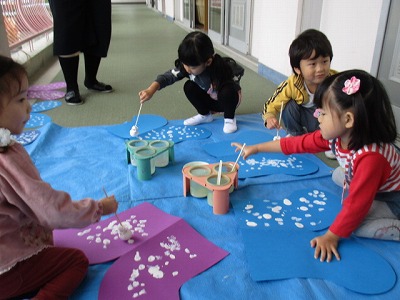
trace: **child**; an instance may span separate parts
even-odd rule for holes
[[[20,297],[26,294],[35,295],[33,299],[67,299],[84,278],[88,267],[88,259],[79,249],[60,248],[53,245],[52,229],[74,227],[80,228],[99,221],[101,216],[113,213],[117,210],[118,204],[113,196],[98,201],[88,198],[78,201],[72,201],[69,195],[65,192],[55,190],[47,183],[43,181],[24,147],[11,139],[9,134],[20,134],[29,119],[31,108],[27,98],[28,81],[26,72],[23,67],[7,57],[0,56],[0,294],[0,298],[5,299]]]
[[[241,100],[241,88],[237,81],[234,80],[234,75],[231,67],[228,62],[219,55],[215,53],[212,42],[206,34],[198,31],[193,31],[186,36],[178,47],[178,59],[175,63],[175,68],[157,76],[157,79],[146,89],[139,92],[140,102],[143,103],[151,98],[155,92],[184,78],[190,78],[184,85],[184,91],[187,98],[197,110],[198,114],[188,119],[184,120],[184,125],[195,125],[203,123],[208,123],[213,121],[212,111],[224,113],[224,124],[223,131],[226,133],[234,133],[237,129],[235,115],[235,111]]]
[[[346,238],[353,233],[358,236],[364,237],[399,241],[400,217],[400,154],[394,143],[397,137],[395,120],[390,101],[384,88],[378,80],[367,73],[359,70],[350,70],[329,77],[319,86],[315,96],[315,103],[318,108],[316,112],[318,119],[320,130],[300,136],[283,138],[279,141],[273,141],[245,147],[242,153],[244,158],[259,152],[282,152],[286,154],[310,152],[314,153],[333,148],[338,161],[345,171],[345,176],[343,196],[348,188],[348,192],[343,201],[343,207],[326,233],[311,240],[311,246],[315,248],[314,256],[322,261],[331,261],[333,254],[339,261],[338,245],[340,238]],[[241,145],[237,143],[232,143],[237,149],[241,149]]]
[[[290,63],[294,73],[286,80],[279,85],[274,93],[267,101],[264,105],[262,118],[267,129],[280,128],[279,119],[280,113],[288,134],[295,136],[314,131],[318,128],[318,122],[313,116],[315,109],[314,98],[314,94],[319,84],[327,77],[337,72],[330,69],[333,54],[331,44],[325,35],[320,31],[313,29],[309,29],[300,34],[291,44],[289,50]]]

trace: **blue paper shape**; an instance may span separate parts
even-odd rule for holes
[[[319,169],[318,165],[301,155],[286,155],[282,153],[259,153],[249,157],[244,161],[242,157],[238,160],[239,170],[239,179],[261,176],[275,174],[297,175],[299,176],[312,174],[318,171]],[[235,155],[219,157],[224,161],[236,161],[238,153]]]
[[[265,199],[253,199],[235,198],[231,200],[240,227],[245,228],[259,228],[270,231],[273,230],[281,230],[318,231],[326,228],[331,225],[341,208],[341,200],[339,196],[323,190],[315,189],[305,189],[296,191],[285,198],[277,198],[272,195]]]
[[[31,143],[40,135],[40,131],[38,130],[28,130],[30,131],[25,131],[22,133],[18,135],[13,135],[13,138],[19,143],[23,145],[27,145]]]
[[[167,125],[161,128],[152,130],[138,136],[141,138],[148,140],[148,139],[159,140],[167,140],[175,142],[173,143],[178,143],[187,140],[193,140],[206,139],[211,135],[211,131],[207,129],[199,127],[191,126]]]
[[[167,124],[168,120],[163,117],[157,115],[143,114],[145,115],[140,115],[137,126],[139,129],[139,134],[142,134],[146,132],[154,129],[159,128]],[[132,136],[130,136],[130,131],[132,127],[136,124],[136,115],[132,120],[132,121],[108,127],[107,130],[112,134],[124,139],[132,139]]]
[[[49,110],[53,109],[62,105],[62,103],[61,101],[49,100],[47,101],[43,101],[34,103],[32,106],[32,112],[37,113],[35,112],[40,112]]]
[[[32,128],[39,127],[51,122],[51,118],[47,115],[39,113],[31,113],[30,116],[30,120],[26,123],[25,128]]]
[[[233,142],[237,142],[242,144],[245,143],[248,145],[252,145],[264,142],[273,140],[274,136],[271,134],[272,132],[276,133],[276,131],[267,130],[263,131],[249,131],[251,130],[244,131],[239,134],[233,139],[227,141],[223,141],[212,143],[207,144],[202,147],[209,155],[219,158],[219,157],[238,154],[235,151],[235,147],[232,147],[231,144]],[[280,136],[285,136],[286,134],[284,130],[280,130]]]
[[[251,278],[256,281],[289,279],[287,278],[317,278],[331,281],[355,292],[366,294],[379,294],[384,293],[392,289],[396,282],[396,275],[391,265],[377,253],[361,245],[353,239],[344,239],[340,241],[338,250],[341,257],[340,261],[334,260],[328,263],[314,259],[314,249],[310,247],[310,240],[317,236],[317,233],[304,231],[300,233],[294,230],[272,230],[267,233],[263,230],[253,229],[241,229],[245,246],[245,250]]]

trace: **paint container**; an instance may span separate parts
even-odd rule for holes
[[[188,167],[192,167],[189,172],[191,175],[196,176],[202,177],[210,175],[211,172],[209,168],[196,168],[209,164],[206,162],[198,161],[195,161],[185,164],[183,168]],[[209,190],[205,187],[197,183],[192,180],[190,180],[190,193],[193,197],[200,198],[206,198]]]
[[[151,175],[155,173],[155,161],[152,157],[155,155],[156,151],[155,149],[147,147],[143,147],[138,149],[134,152],[134,154],[136,158],[137,169],[138,179],[143,180],[147,180],[151,179]]]
[[[134,156],[135,151],[140,148],[147,146],[148,146],[148,142],[147,142],[143,140],[133,140],[129,142],[128,143],[128,149],[130,156],[130,161],[133,166],[136,166],[136,160]]]
[[[210,206],[213,206],[213,210],[214,214],[224,214],[228,212],[229,208],[229,189],[225,190],[209,190],[207,194],[207,201]],[[225,175],[221,175],[220,185],[217,184],[218,178],[218,174],[213,174],[206,179],[208,184],[221,187],[226,186],[231,184],[231,179]]]
[[[229,163],[223,163],[222,166],[222,170],[221,175],[233,173],[236,169],[232,170],[233,164]],[[213,206],[213,195],[212,191],[209,191],[207,194],[207,201],[210,206]],[[219,169],[219,164],[216,164],[213,169],[218,175]],[[231,185],[230,189],[229,187],[229,193],[233,192],[234,188],[234,185]],[[221,185],[223,185],[222,180],[221,178]],[[217,181],[215,181],[215,186],[217,183]]]
[[[154,148],[161,153],[157,155],[154,159],[155,163],[155,167],[164,167],[168,165],[169,163],[169,153],[168,148],[169,150],[170,145],[168,141],[160,140],[156,140],[158,141],[153,141],[149,143],[149,146]]]

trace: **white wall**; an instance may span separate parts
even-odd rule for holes
[[[339,70],[354,68],[364,69],[369,72],[371,71],[376,41],[378,37],[378,26],[382,4],[382,0],[325,0],[322,5],[321,22],[319,29],[326,34],[332,45],[334,56],[332,64],[332,68]],[[287,76],[292,73],[288,56],[288,50],[292,41],[299,33],[301,18],[306,16],[301,16],[302,1],[292,0],[254,0],[254,9],[251,53],[260,63],[277,72]]]
[[[339,71],[354,68],[362,69],[369,72],[371,71],[375,47],[378,31],[378,26],[382,4],[381,0],[331,0],[323,2],[320,30],[324,32],[331,42],[333,48],[334,58],[331,66]]]
[[[175,12],[174,5],[174,0],[165,0],[165,12],[166,16],[168,16],[173,19],[174,17],[174,10]]]
[[[334,55],[331,67],[339,71],[354,68],[362,69],[369,72],[376,71],[373,65],[379,57],[379,53],[375,53],[376,49],[380,49],[381,45],[379,44],[384,33],[383,29],[379,27],[379,23],[384,0],[323,0],[321,11],[314,12],[321,14],[320,24],[315,27],[326,34],[332,45]],[[258,60],[259,64],[267,67],[280,75],[287,76],[292,73],[288,55],[288,50],[291,43],[300,32],[301,23],[309,20],[312,16],[303,15],[303,3],[315,0],[253,0],[252,32],[250,49],[252,57]],[[167,16],[173,16],[174,12],[174,0],[165,0],[165,7]],[[179,20],[181,16],[175,16]]]
[[[254,0],[253,19],[253,26],[251,50],[251,55],[258,59],[260,63],[276,71],[287,75],[292,73],[289,61],[288,52],[289,46],[296,35],[297,20],[298,0]]]

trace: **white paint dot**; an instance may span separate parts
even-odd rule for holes
[[[255,222],[250,221],[246,221],[246,225],[250,227],[256,227],[257,225],[257,223]]]

